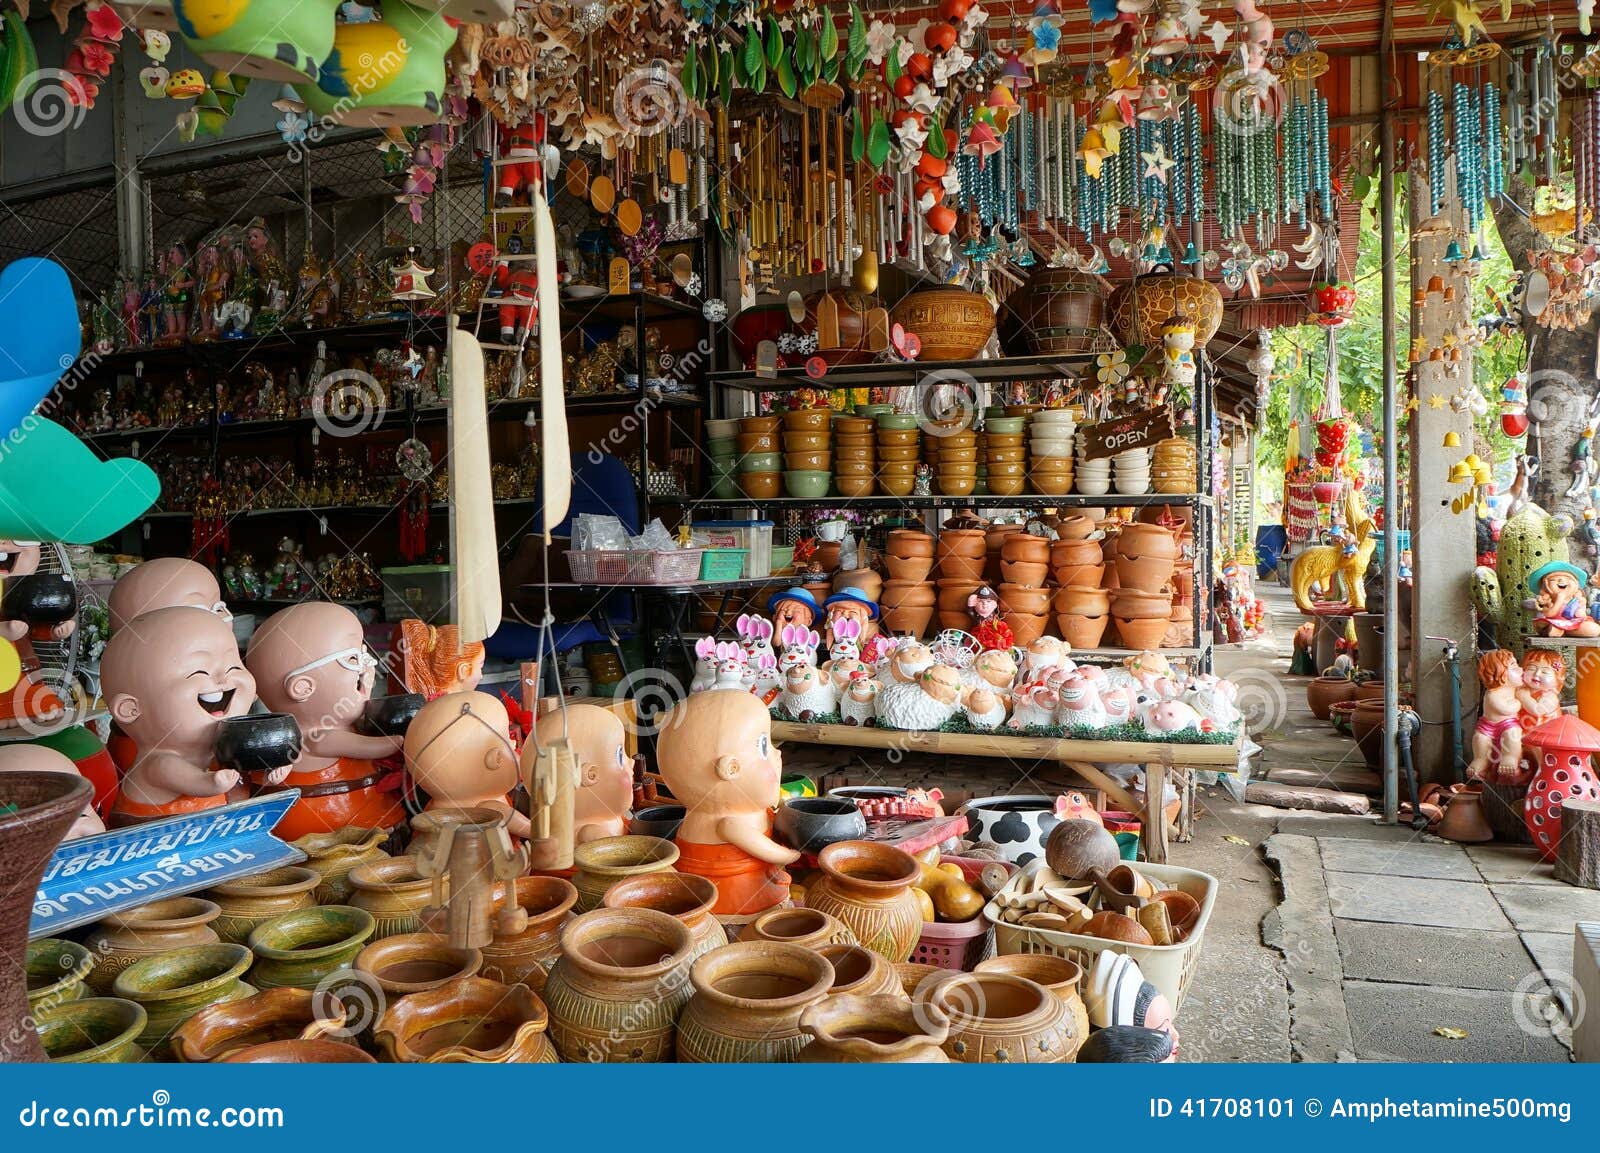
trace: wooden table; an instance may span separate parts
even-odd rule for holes
[[[1142,812],[1146,858],[1153,863],[1166,863],[1168,831],[1162,805],[1168,772],[1171,768],[1202,768],[1220,772],[1236,772],[1240,750],[1237,742],[1225,744],[1188,744],[1146,741],[1088,740],[1018,735],[909,731],[842,725],[772,721],[773,739],[843,747],[870,748],[951,756],[1000,757],[1017,760],[1053,761],[1073,770],[1089,784],[1102,790],[1128,812]],[[1098,766],[1121,763],[1141,764],[1146,770],[1145,805],[1140,807],[1126,789]]]

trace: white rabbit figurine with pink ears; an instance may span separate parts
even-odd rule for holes
[[[744,651],[738,644],[724,642],[716,644],[715,653],[716,659],[715,680],[712,687],[716,689],[730,689],[745,690],[749,687],[744,682],[747,663]]]
[[[743,648],[752,667],[758,666],[760,657],[764,655],[775,655],[772,643],[773,633],[773,625],[765,619],[755,614],[743,614],[737,619],[736,628]]]
[[[716,679],[717,643],[713,637],[707,636],[699,639],[695,644],[696,664],[689,690],[691,694],[706,691],[713,687]]]
[[[751,691],[769,705],[776,699],[781,683],[776,656],[770,651],[756,655],[752,664],[754,676]]]
[[[780,639],[783,646],[778,662],[780,672],[787,673],[790,669],[803,664],[815,665],[815,657],[821,643],[821,637],[818,632],[796,625],[789,625],[784,628]]]

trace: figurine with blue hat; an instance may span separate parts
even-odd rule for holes
[[[1566,561],[1552,561],[1535,570],[1528,578],[1528,590],[1535,595],[1534,603],[1538,613],[1534,623],[1548,637],[1600,637],[1600,623],[1590,616],[1585,591],[1588,575],[1584,570]]]
[[[809,631],[815,627],[821,610],[813,594],[802,586],[796,586],[780,591],[772,595],[767,604],[767,611],[773,627],[773,635],[781,638],[785,627],[790,625]]]
[[[886,646],[878,625],[880,612],[878,604],[857,587],[847,586],[827,598],[822,604],[826,614],[826,633],[829,646],[833,645],[835,624],[843,620],[853,620],[860,626],[856,639],[860,653],[860,659],[870,666],[883,656]]]

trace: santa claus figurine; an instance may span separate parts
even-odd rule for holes
[[[495,265],[493,281],[500,298],[499,318],[502,344],[515,344],[522,337],[533,331],[537,315],[537,277],[534,262],[527,260],[502,260]],[[520,257],[524,252],[521,236],[514,233],[507,240],[509,255]]]
[[[513,127],[499,126],[499,140],[502,164],[498,168],[498,183],[496,193],[496,206],[502,208],[511,207],[519,190],[531,199],[537,188],[542,164],[540,132],[535,123],[528,122]]]

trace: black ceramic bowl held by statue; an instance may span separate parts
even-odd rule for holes
[[[427,702],[423,694],[407,693],[371,699],[365,706],[359,727],[368,735],[391,736],[402,736],[411,722]]]
[[[684,806],[676,804],[661,804],[642,808],[636,811],[628,823],[629,834],[653,836],[665,840],[675,839],[687,811]]]
[[[292,715],[280,713],[262,713],[223,720],[219,723],[214,752],[217,762],[223,767],[244,774],[269,772],[292,764],[301,756],[303,737],[297,721]]]
[[[831,797],[792,798],[778,809],[774,819],[774,832],[782,843],[806,853],[816,854],[829,845],[841,841],[864,839],[867,833],[867,824],[860,810],[853,801]]]
[[[0,599],[0,619],[24,621],[31,625],[56,625],[75,619],[78,605],[74,583],[63,575],[51,573],[36,573],[5,579],[3,595]]]

